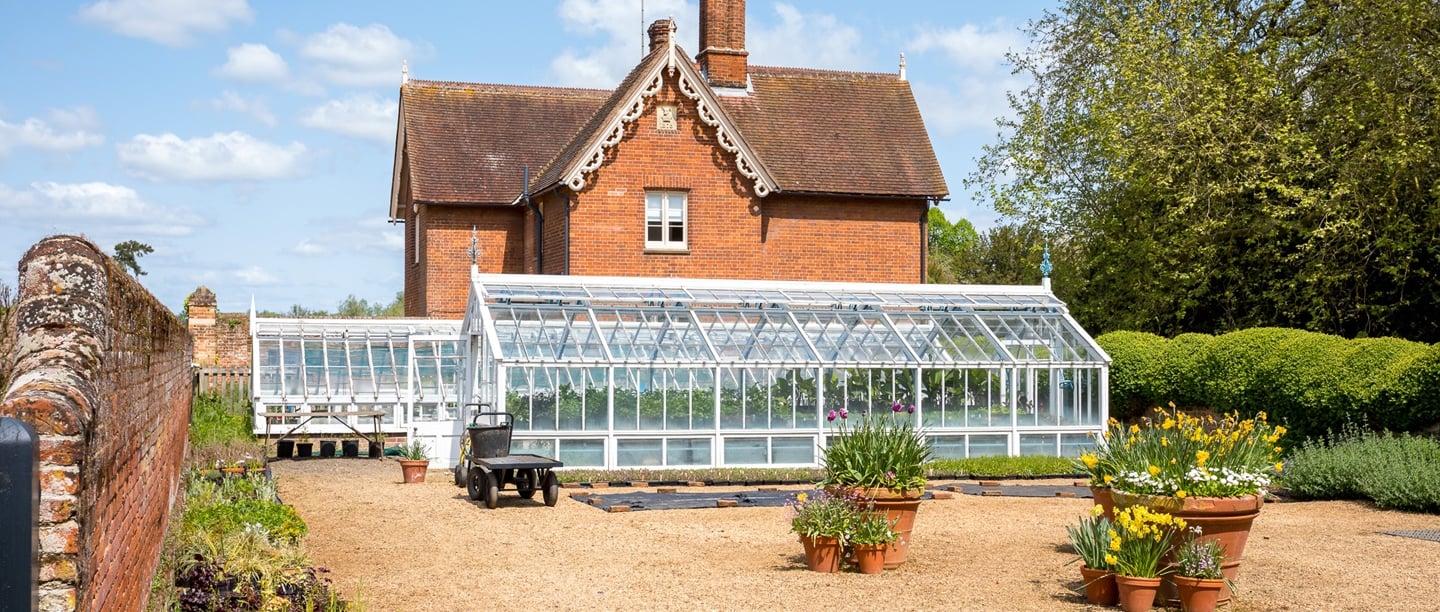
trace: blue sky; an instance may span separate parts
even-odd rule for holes
[[[292,304],[331,309],[348,294],[387,303],[402,286],[402,226],[386,224],[402,60],[416,79],[613,88],[640,57],[644,23],[675,15],[681,47],[696,52],[697,1],[646,0],[643,22],[640,0],[562,0],[547,2],[273,2],[262,0],[108,0],[76,3],[0,0],[0,227],[0,280],[14,287],[16,263],[30,245],[50,233],[84,234],[108,251],[127,238],[149,243],[156,252],[141,258],[144,285],[175,311],[198,284],[216,291],[222,311],[244,311],[253,295],[260,309],[285,310]],[[943,211],[984,228],[994,224],[994,213],[965,194],[962,183],[984,144],[994,140],[994,118],[1007,111],[1004,92],[1022,87],[1002,55],[1026,44],[1018,28],[1057,4],[1053,1],[980,2],[749,0],[747,42],[751,64],[895,72],[901,52],[952,194]]]

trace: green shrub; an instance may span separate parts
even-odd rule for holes
[[[191,446],[196,447],[254,440],[252,425],[254,417],[248,403],[226,402],[220,394],[212,392],[198,395],[193,399],[189,436]]]
[[[1004,456],[984,456],[958,459],[941,459],[932,461],[926,465],[928,472],[934,475],[963,475],[978,477],[1073,475],[1077,473],[1072,459],[1063,457],[1033,456],[1010,457]]]
[[[213,533],[229,533],[242,531],[258,525],[273,542],[295,543],[307,533],[307,526],[292,507],[271,500],[241,499],[230,503],[220,503],[192,508],[187,511],[184,518],[186,532],[196,530]]]
[[[1110,377],[1110,415],[1123,420],[1142,416],[1147,408],[1161,403],[1159,379],[1163,362],[1163,351],[1168,340],[1155,334],[1140,332],[1116,331],[1096,338],[1097,342],[1112,358]]]
[[[1326,436],[1304,444],[1294,452],[1281,478],[1281,484],[1295,496],[1304,499],[1370,499],[1380,508],[1435,513],[1440,513],[1440,441],[1421,437],[1363,432],[1355,427],[1348,427],[1339,434]]]

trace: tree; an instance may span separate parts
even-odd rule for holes
[[[146,274],[141,268],[138,262],[139,257],[153,252],[153,248],[147,244],[132,240],[127,240],[114,246],[114,259],[121,269],[129,271],[132,275],[138,277]]]
[[[974,248],[979,239],[978,233],[967,219],[958,219],[952,224],[938,207],[928,210],[928,241],[927,271],[928,283],[954,283],[958,282],[954,272],[956,258]]]
[[[1429,341],[1440,340],[1440,320],[1429,314],[1440,300],[1440,242],[1440,114],[1440,15],[1432,0],[1227,0],[1072,0],[1030,26],[1031,47],[1010,59],[1034,84],[1010,96],[1016,119],[1001,121],[1001,134],[966,181],[1008,217],[1059,230],[1074,249],[1087,282],[1071,302],[1078,317],[1098,331],[1125,328],[1171,334],[1182,331],[1215,332],[1256,325],[1285,325],[1345,335],[1391,334]]]

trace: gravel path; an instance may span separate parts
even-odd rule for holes
[[[394,460],[330,460],[272,462],[283,501],[294,505],[311,528],[306,549],[318,565],[330,568],[337,588],[377,611],[503,609],[687,609],[1100,610],[1084,604],[1063,528],[1090,507],[1087,499],[957,496],[922,503],[907,564],[878,576],[806,572],[800,547],[781,508],[740,508],[604,513],[568,498],[572,489],[562,489],[560,503],[551,509],[505,490],[499,508],[489,511],[452,484],[449,471],[431,470],[425,484],[404,485]],[[1242,567],[1236,611],[1303,610],[1435,610],[1440,584],[1440,543],[1380,534],[1394,529],[1440,529],[1440,516],[1378,511],[1353,501],[1267,504],[1252,531]]]

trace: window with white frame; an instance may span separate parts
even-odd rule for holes
[[[646,191],[646,236],[645,247],[649,249],[670,250],[682,250],[687,248],[686,215],[687,196],[686,192],[662,191]]]

